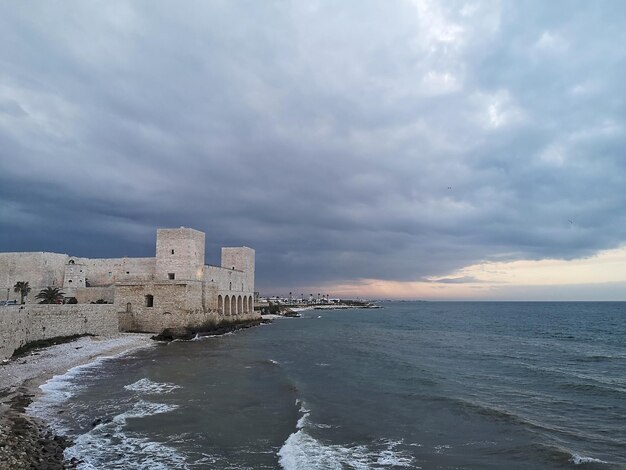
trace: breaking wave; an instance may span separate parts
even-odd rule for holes
[[[98,425],[89,432],[75,438],[74,445],[65,450],[66,459],[76,458],[82,462],[77,466],[81,470],[93,470],[103,468],[118,468],[144,470],[161,469],[187,469],[188,467],[184,457],[174,449],[164,444],[152,441],[128,430],[126,425],[128,418],[140,418],[170,412],[178,406],[149,402],[141,399],[128,411],[117,415],[110,421]]]
[[[404,443],[400,441],[382,440],[372,443],[374,449],[366,445],[342,445],[325,443],[309,434],[305,428],[312,427],[322,428],[327,426],[318,426],[311,422],[310,417],[311,412],[301,400],[295,403],[300,406],[301,416],[296,424],[297,431],[291,434],[278,452],[279,463],[284,470],[307,469],[330,469],[355,468],[360,469],[401,467],[420,468],[415,466],[413,457],[396,448]]]
[[[124,386],[124,389],[131,391],[139,392],[147,394],[158,394],[169,393],[176,389],[180,389],[181,387],[177,385],[169,383],[160,383],[152,381],[146,378],[144,378],[137,381],[132,384]]]

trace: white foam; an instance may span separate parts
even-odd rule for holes
[[[598,459],[590,457],[586,457],[576,453],[572,453],[572,458],[569,460],[576,465],[579,465],[587,463],[598,463],[607,464],[608,462]]]
[[[151,441],[143,437],[126,432],[126,423],[128,418],[140,418],[170,412],[178,406],[139,400],[131,409],[114,417],[110,422],[103,423],[97,426],[89,432],[75,438],[74,445],[65,450],[66,459],[76,458],[82,461],[77,467],[81,470],[88,470],[106,468],[143,469],[187,469],[188,467],[183,456],[174,449],[161,443]]]
[[[152,381],[146,378],[144,378],[137,381],[132,384],[124,386],[124,389],[131,391],[139,392],[149,394],[158,394],[169,393],[176,389],[183,388],[177,385],[169,383],[160,383]]]
[[[451,446],[447,444],[442,444],[444,445],[436,445],[434,448],[436,454],[441,454],[446,450],[451,448]]]
[[[275,365],[279,365],[279,362],[275,360],[271,359],[269,359],[270,362]]]
[[[327,428],[331,426],[312,424],[310,418],[311,411],[307,407],[303,401],[295,400],[301,414],[296,426],[298,430],[289,436],[287,440],[278,453],[280,466],[285,470],[300,469],[335,469],[340,470],[346,467],[361,470],[385,467],[406,467],[419,468],[412,465],[414,458],[394,449],[403,441],[380,441],[380,446],[385,447],[379,451],[373,450],[364,445],[343,446],[332,444],[325,444],[308,434],[305,428],[309,426],[317,428]]]
[[[346,467],[361,470],[385,467],[402,467],[421,468],[414,466],[412,457],[394,449],[397,444],[389,442],[383,451],[372,450],[364,445],[344,446],[332,444],[325,444],[307,434],[303,428],[289,436],[289,437],[278,453],[280,466],[285,470],[300,469],[335,469],[340,470]]]
[[[43,393],[27,407],[27,413],[45,420],[50,423],[57,432],[61,434],[67,434],[68,430],[62,427],[58,422],[57,409],[59,404],[68,400],[85,387],[75,378],[96,371],[106,361],[115,358],[119,356],[100,356],[90,363],[73,367],[63,374],[54,376],[45,383],[39,386]]]

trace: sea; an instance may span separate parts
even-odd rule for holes
[[[104,358],[74,369],[43,384],[43,397],[31,405],[30,412],[46,419],[57,431],[75,440],[64,455],[81,459],[80,469],[557,469],[626,469],[626,303],[510,302],[382,302],[382,309],[308,310],[299,318],[276,319],[269,324],[221,336],[162,343],[118,357]]]

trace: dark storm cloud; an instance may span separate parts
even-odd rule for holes
[[[151,255],[156,227],[187,225],[207,231],[207,262],[217,263],[219,246],[245,244],[257,249],[257,278],[261,289],[280,291],[306,285],[363,278],[413,280],[437,276],[459,283],[448,273],[478,261],[582,257],[623,243],[626,229],[625,89],[625,9],[620,2],[356,2],[270,2],[137,2],[3,3],[0,7],[0,217],[0,243],[3,251],[58,251],[87,256]]]

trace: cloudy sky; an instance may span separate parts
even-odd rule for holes
[[[207,232],[207,263],[218,264],[220,245],[246,245],[257,249],[257,288],[265,293],[322,293],[368,297],[440,299],[626,299],[626,4],[621,1],[425,1],[414,0],[265,2],[252,1],[0,1],[0,251],[53,251],[91,257],[152,256],[157,227],[190,226]]]

